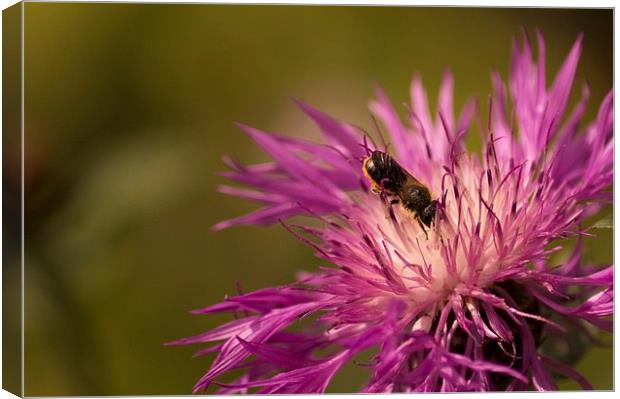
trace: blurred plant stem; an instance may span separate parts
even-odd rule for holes
[[[29,267],[36,268],[45,280],[43,286],[46,292],[46,297],[55,302],[61,312],[62,324],[72,327],[62,329],[70,336],[63,336],[61,343],[62,347],[58,352],[68,356],[60,360],[63,364],[70,365],[72,371],[77,378],[73,379],[80,385],[76,389],[76,394],[83,395],[99,395],[105,393],[101,374],[96,370],[101,370],[101,365],[103,360],[97,340],[94,327],[88,314],[87,307],[80,305],[72,291],[72,287],[68,284],[63,275],[57,272],[60,268],[54,261],[54,257],[48,256],[45,252],[37,249],[43,247],[33,242],[27,252],[28,256],[32,257],[34,261],[29,263]]]

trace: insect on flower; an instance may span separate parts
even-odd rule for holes
[[[584,85],[582,96],[572,111],[567,110],[583,41],[579,35],[551,85],[547,85],[543,37],[537,33],[539,58],[535,61],[530,41],[515,45],[507,85],[495,72],[482,153],[467,150],[464,139],[475,113],[475,101],[467,102],[457,119],[453,109],[453,75],[445,73],[439,92],[437,111],[432,115],[420,77],[413,78],[407,118],[404,122],[381,89],[370,109],[388,132],[394,155],[367,145],[359,129],[300,102],[300,107],[316,124],[324,136],[321,142],[270,134],[245,125],[240,126],[273,160],[267,164],[245,165],[231,161],[225,177],[254,189],[224,186],[219,191],[263,204],[255,212],[216,224],[216,230],[242,224],[267,225],[278,223],[314,250],[325,266],[311,273],[299,272],[296,282],[227,297],[223,302],[196,310],[195,314],[232,313],[234,319],[212,330],[170,343],[176,345],[212,343],[196,354],[218,353],[207,372],[195,383],[195,393],[217,385],[219,393],[322,393],[340,369],[372,351],[373,355],[363,360],[370,374],[361,392],[510,391],[558,389],[557,378],[561,375],[574,379],[586,390],[593,386],[571,366],[580,354],[580,349],[564,343],[576,335],[581,342],[593,342],[592,329],[613,331],[613,265],[593,265],[582,262],[583,236],[590,232],[586,222],[612,201],[613,159],[613,91],[609,91],[592,122],[582,122],[590,90]],[[567,236],[578,240],[568,259],[559,264],[550,256],[566,245]],[[315,220],[316,225],[294,224],[289,220],[299,214]],[[385,207],[388,197],[401,205]]]
[[[399,197],[391,201],[391,204],[400,203],[403,208],[413,213],[421,228],[425,231],[424,224],[429,228],[435,216],[438,200],[431,200],[430,190],[408,172],[395,160],[389,154],[376,150],[363,161],[363,172],[368,179],[372,182],[372,190],[376,193]]]

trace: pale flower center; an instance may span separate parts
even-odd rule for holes
[[[474,285],[483,289],[491,284],[494,276],[510,258],[499,254],[495,234],[496,218],[491,219],[489,212],[479,200],[480,168],[470,164],[471,168],[461,168],[458,201],[455,197],[454,188],[450,179],[444,179],[444,189],[447,193],[444,210],[440,218],[440,211],[435,215],[436,221],[431,228],[425,227],[426,233],[413,214],[399,205],[389,205],[376,200],[376,194],[369,193],[373,198],[367,198],[365,207],[370,220],[376,221],[374,228],[374,236],[379,243],[384,240],[389,251],[393,268],[408,289],[408,297],[414,304],[440,300],[446,298],[460,285]],[[482,184],[481,195],[493,209],[497,218],[501,221],[510,205],[506,206],[507,193],[501,189],[492,197],[486,184]],[[430,188],[436,199],[441,191],[440,183]],[[436,176],[435,182],[441,182],[441,176]],[[397,222],[390,215],[390,206]],[[488,202],[489,198],[493,199],[492,204]]]

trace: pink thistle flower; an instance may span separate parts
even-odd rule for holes
[[[580,102],[564,117],[582,46],[580,35],[549,88],[545,81],[544,41],[537,33],[539,56],[535,62],[527,37],[522,46],[515,42],[508,88],[494,72],[485,147],[480,155],[466,151],[463,141],[475,111],[475,102],[468,102],[457,120],[453,111],[453,78],[446,72],[440,90],[437,112],[432,116],[420,78],[414,77],[406,123],[402,122],[382,90],[370,108],[388,131],[393,150],[390,155],[409,173],[419,180],[438,202],[432,222],[427,227],[402,206],[389,201],[386,191],[377,196],[363,172],[363,162],[376,148],[357,127],[336,120],[301,102],[299,106],[320,127],[325,143],[272,135],[244,125],[240,126],[274,161],[248,167],[228,159],[226,177],[256,189],[221,187],[222,192],[262,203],[264,207],[253,213],[217,224],[216,230],[240,224],[268,225],[279,222],[330,265],[315,273],[300,273],[297,283],[234,296],[193,313],[241,312],[243,316],[205,333],[176,341],[171,344],[216,343],[197,353],[218,353],[209,370],[193,388],[199,392],[215,382],[222,393],[323,393],[335,373],[364,350],[375,349],[369,364],[370,378],[362,392],[557,390],[554,375],[566,375],[587,389],[592,387],[576,370],[541,349],[543,337],[588,331],[587,323],[611,332],[613,309],[613,268],[581,265],[581,239],[565,264],[549,265],[549,255],[561,248],[557,240],[584,235],[583,221],[613,199],[609,188],[613,177],[613,92],[603,100],[596,118],[583,128],[579,128],[589,95],[585,85]],[[297,214],[320,220],[321,228],[288,224],[283,221]],[[230,370],[244,370],[240,378],[226,384],[216,380]]]

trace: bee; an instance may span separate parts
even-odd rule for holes
[[[430,227],[435,216],[438,200],[432,200],[429,189],[409,173],[390,156],[384,152],[375,150],[363,162],[362,170],[365,176],[371,181],[373,192],[380,194],[385,194],[391,197],[397,197],[391,202],[392,204],[399,203],[406,210],[413,213],[415,218],[426,234],[425,226]]]

